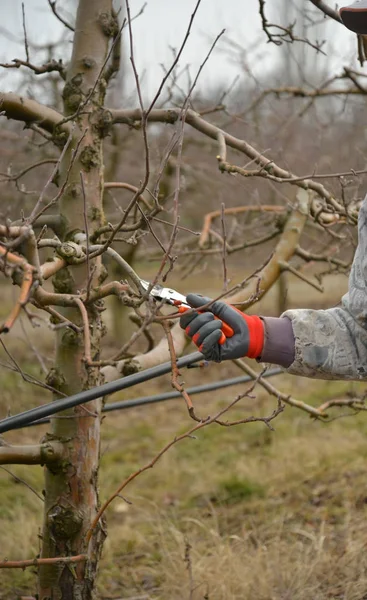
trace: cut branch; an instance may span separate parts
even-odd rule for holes
[[[7,248],[0,246],[0,254],[3,258],[3,270],[5,271],[8,262],[11,266],[20,267],[23,271],[23,277],[21,285],[20,293],[15,305],[11,311],[4,324],[0,328],[0,333],[6,333],[10,330],[18,316],[22,308],[28,301],[33,279],[35,268],[24,259],[12,253],[8,252]]]
[[[63,449],[62,444],[55,442],[47,442],[40,445],[8,446],[0,446],[0,464],[18,464],[39,465],[52,464],[61,460],[63,453]]]

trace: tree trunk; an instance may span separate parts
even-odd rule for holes
[[[60,214],[67,224],[65,238],[71,240],[77,231],[85,232],[87,220],[89,234],[102,225],[103,217],[102,197],[103,189],[103,138],[106,133],[107,113],[103,111],[106,82],[100,75],[108,50],[109,40],[116,32],[117,23],[112,13],[112,0],[80,0],[77,13],[72,57],[63,94],[65,116],[74,115],[83,104],[77,119],[79,130],[74,132],[74,137],[61,166],[60,181],[68,177],[68,182],[60,202]],[[80,406],[55,417],[52,421],[52,431],[50,438],[64,444],[66,457],[60,469],[45,468],[45,507],[41,557],[80,555],[87,552],[85,537],[98,506],[98,490],[97,485],[100,442],[100,400],[88,403],[87,407]],[[91,600],[98,562],[105,534],[100,524],[90,542],[88,562],[77,563],[72,569],[68,564],[42,566],[39,571],[39,600]],[[49,372],[48,381],[63,393],[71,394],[102,383],[99,369],[85,366],[83,335],[67,329],[60,329],[57,334],[55,367]],[[98,286],[102,279],[101,262],[93,261],[93,273],[89,274],[86,265],[68,267],[54,277],[54,290],[73,293]],[[88,305],[92,358],[98,360],[103,326],[97,306]],[[78,308],[67,308],[63,313],[72,321],[82,323]],[[73,152],[79,142],[78,154],[71,167]]]

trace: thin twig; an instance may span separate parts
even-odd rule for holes
[[[318,291],[322,293],[324,292],[324,288],[320,285],[306,276],[300,271],[296,269],[291,265],[287,262],[283,261],[279,261],[279,265],[282,271],[282,272],[287,271],[288,271]]]
[[[327,416],[320,408],[316,408],[279,391],[270,383],[265,379],[264,379],[246,363],[241,359],[236,359],[232,361],[243,371],[255,379],[258,378],[258,382],[267,392],[288,405],[298,408],[309,414],[313,417],[323,420],[327,418]]]
[[[35,303],[36,307],[37,307],[49,313],[53,318],[58,320],[63,326],[67,326],[71,329],[77,333],[79,333],[83,330],[74,323],[68,319],[63,315],[50,306],[38,306],[36,302]],[[51,324],[54,329],[58,329],[58,325],[53,325]]]
[[[166,82],[175,68],[179,61],[188,39],[190,35],[192,26],[197,12],[201,3],[201,0],[198,0],[196,4],[193,12],[190,18],[189,24],[186,30],[185,36],[181,45],[175,57],[175,58],[167,72],[163,78],[157,91],[146,113],[146,117],[147,119],[151,111],[154,107],[157,101]]]
[[[29,50],[27,36],[25,18],[25,11],[24,4],[22,1],[22,21],[24,37],[25,51],[26,55],[26,59],[29,64],[30,59],[29,54]]]
[[[57,11],[56,8],[56,0],[52,1],[53,0],[48,0],[49,5],[53,13],[60,22],[66,27],[70,30],[74,32],[75,31],[73,27],[62,17],[60,15]]]
[[[70,145],[73,138],[73,126],[65,144],[52,172],[47,181],[41,193],[37,202],[28,218],[26,220],[26,224],[31,225],[44,211],[38,213],[38,208],[42,205],[45,194],[49,186],[54,180],[56,176],[61,163]],[[67,182],[68,177],[67,175],[66,180]],[[46,207],[50,206],[50,204]]]
[[[183,385],[178,382],[178,378],[180,375],[177,365],[177,358],[175,350],[171,332],[170,327],[167,321],[162,321],[162,326],[164,330],[166,336],[169,349],[170,356],[171,362],[171,386],[175,389],[181,394],[185,401],[190,417],[196,421],[201,423],[201,419],[196,416],[193,405],[191,399],[189,395],[184,389]]]
[[[5,178],[0,181],[0,183],[7,181],[16,181],[22,177],[30,171],[36,168],[45,164],[50,164],[50,163],[54,164],[58,162],[58,158],[51,158],[47,159],[44,159],[32,164],[25,168],[17,174],[11,174],[11,171],[6,173],[0,173],[0,175]]]
[[[28,488],[31,491],[43,502],[44,502],[44,498],[28,483],[24,480],[13,473],[10,470],[3,466],[0,466],[0,470],[1,469],[6,472],[17,482],[22,484]]]
[[[0,562],[0,569],[11,568],[19,568],[24,569],[28,567],[33,567],[43,565],[53,565],[86,562],[88,559],[87,555],[81,554],[76,556],[62,557],[62,556],[50,558],[36,558],[28,560],[15,561],[11,561],[6,559]]]
[[[36,357],[41,367],[42,371],[46,374],[47,374],[49,370],[46,366],[42,356],[30,338],[26,329],[22,318],[20,318],[19,321],[24,336],[27,344],[28,344],[30,348]]]
[[[224,208],[224,214],[233,214],[235,215],[244,212],[254,212],[265,213],[269,212],[278,214],[286,211],[288,207],[276,205],[252,205]],[[221,217],[222,212],[223,211],[219,210],[209,212],[205,215],[202,230],[200,234],[199,247],[204,247],[207,242],[211,225],[213,219],[217,217]]]
[[[227,293],[228,287],[228,279],[226,259],[226,240],[225,217],[225,205],[223,202],[221,205],[221,224],[223,244],[222,247],[222,254],[223,276],[223,290]]]
[[[168,259],[170,260],[170,266],[167,273],[161,278],[165,281],[174,264],[174,259],[171,257],[170,252],[174,245],[178,231],[179,217],[179,195],[181,183],[181,171],[182,151],[186,116],[189,109],[189,103],[199,77],[212,52],[217,42],[224,32],[223,29],[217,37],[216,37],[205,58],[198,70],[195,78],[189,90],[184,102],[180,117],[181,125],[180,135],[177,144],[178,148],[176,166],[176,184],[173,202],[174,210],[174,225],[168,246],[163,257],[161,264],[152,284],[155,285],[163,271],[165,265]],[[199,1],[195,10],[198,8],[200,1]],[[192,18],[195,17],[193,13]]]
[[[67,395],[61,392],[39,380],[35,377],[26,373],[20,369],[18,365],[17,366],[9,364],[0,361],[0,366],[7,369],[19,374],[25,382],[47,390],[60,396],[65,396]],[[2,341],[0,338],[0,343],[4,346]],[[14,361],[13,357],[10,358]]]

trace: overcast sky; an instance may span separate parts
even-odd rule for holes
[[[181,69],[190,64],[190,71],[193,76],[205,57],[213,41],[222,29],[226,29],[225,38],[220,41],[201,77],[201,86],[208,88],[229,84],[236,76],[245,77],[243,68],[239,65],[241,50],[228,55],[228,39],[248,51],[255,74],[271,70],[281,59],[281,49],[267,43],[261,25],[258,9],[258,0],[202,0],[193,26],[191,35],[180,63]],[[177,48],[184,37],[196,0],[148,0],[144,13],[133,24],[136,64],[143,81],[145,93],[149,95],[156,89],[162,75],[162,64],[170,66],[170,46]],[[0,0],[0,62],[9,62],[14,58],[26,58],[22,41],[22,0]],[[30,41],[39,44],[65,38],[65,30],[49,9],[47,0],[24,0],[27,30]],[[355,36],[339,25],[329,20],[327,28],[321,35],[329,40],[324,48],[332,62],[331,67],[340,71],[344,64],[357,66],[355,58]],[[265,6],[273,8],[268,17],[275,22],[284,22],[281,12],[281,4],[296,11],[307,4],[307,0],[269,0]],[[0,91],[9,91],[17,87],[17,79],[13,72],[1,70],[0,75]],[[73,17],[72,7],[76,0],[59,0],[57,4],[62,8],[62,12],[72,23]],[[132,15],[136,14],[144,4],[141,0],[130,0]],[[310,30],[308,35],[315,42],[318,31]],[[289,12],[289,22],[294,16]],[[128,35],[125,30],[125,44]],[[182,82],[184,88],[185,81],[183,77]]]

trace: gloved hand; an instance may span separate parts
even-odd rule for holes
[[[264,326],[260,317],[247,315],[229,304],[220,301],[216,301],[202,313],[193,313],[189,314],[183,313],[180,319],[180,326],[198,347],[207,360],[218,362],[225,360],[244,357],[257,358],[261,356],[264,342]],[[197,308],[210,302],[210,298],[195,294],[189,294],[186,298],[188,304],[193,308]],[[221,329],[222,322],[226,323],[234,330],[234,335],[227,338],[223,344],[218,343],[222,335]]]

